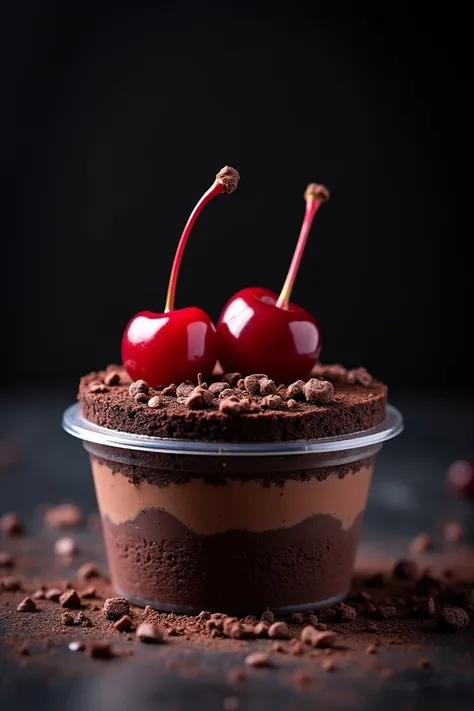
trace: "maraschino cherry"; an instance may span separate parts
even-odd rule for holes
[[[243,374],[264,373],[278,383],[290,383],[298,379],[306,379],[317,362],[321,349],[321,331],[314,317],[304,309],[290,302],[290,297],[313,220],[321,204],[329,199],[329,191],[322,185],[310,184],[305,192],[306,210],[295,252],[283,287],[279,296],[270,290],[259,287],[249,287],[240,291],[229,300],[221,314],[217,327],[218,360],[226,372],[239,372]]]
[[[205,205],[214,197],[223,193],[229,194],[236,189],[239,179],[239,173],[231,167],[226,166],[217,175],[213,184],[203,195],[194,208],[187,222],[180,239],[171,270],[164,313],[156,313],[149,311],[142,311],[135,315],[127,325],[122,338],[122,358],[125,369],[133,380],[144,379],[154,388],[188,380],[195,380],[198,374],[210,375],[216,363],[216,330],[210,318],[203,310],[196,307],[190,307],[174,310],[175,294],[178,274],[186,242],[197,217]]]

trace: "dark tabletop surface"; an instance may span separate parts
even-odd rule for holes
[[[470,540],[474,541],[474,503],[458,499],[446,492],[445,471],[454,459],[473,458],[474,413],[466,399],[400,396],[392,401],[405,415],[405,431],[399,438],[386,444],[379,455],[364,526],[362,556],[376,547],[398,554],[406,553],[406,542],[419,531],[438,531],[443,520],[457,520],[468,529]],[[178,711],[225,709],[223,698],[237,695],[228,687],[227,672],[235,664],[234,653],[218,654],[211,650],[177,650],[176,655],[185,653],[188,661],[197,654],[213,673],[200,678],[178,676],[172,668],[165,674],[156,675],[156,655],[152,664],[146,649],[118,666],[108,664],[96,665],[90,674],[70,674],[78,663],[78,655],[66,654],[54,672],[34,665],[20,665],[7,654],[0,654],[0,709],[50,711],[67,707],[73,711],[174,709]],[[60,425],[62,410],[74,400],[74,393],[31,393],[2,394],[0,402],[0,441],[11,443],[18,447],[20,458],[17,466],[0,468],[0,514],[11,509],[25,517],[33,528],[37,525],[33,512],[40,504],[74,500],[86,511],[95,511],[94,493],[86,455],[79,442],[62,432]],[[461,639],[450,635],[436,652],[437,662],[429,672],[412,669],[376,685],[368,672],[354,676],[345,671],[325,677],[320,696],[294,692],[270,672],[253,676],[238,693],[238,711],[281,711],[319,709],[363,708],[370,711],[433,708],[469,709],[474,702],[474,674],[460,671],[458,661],[469,649]],[[84,533],[84,545],[94,533]],[[349,691],[345,702],[341,687]],[[170,655],[168,649],[158,653]]]

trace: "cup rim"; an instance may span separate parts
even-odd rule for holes
[[[138,435],[102,427],[85,419],[80,412],[80,404],[76,403],[65,410],[62,419],[62,427],[66,432],[83,441],[111,447],[161,454],[203,455],[210,456],[276,456],[314,454],[351,450],[379,445],[401,433],[404,427],[401,413],[393,405],[387,404],[385,421],[379,426],[350,434],[313,440],[296,440],[285,442],[248,442],[238,443],[183,440]]]

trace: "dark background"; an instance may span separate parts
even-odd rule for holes
[[[170,266],[181,230],[192,206],[224,164],[234,165],[242,173],[239,190],[206,208],[188,245],[178,285],[177,306],[199,305],[216,317],[227,298],[244,285],[257,284],[279,290],[286,274],[304,211],[303,192],[309,180],[327,183],[333,197],[317,217],[293,295],[295,301],[312,311],[322,323],[325,345],[322,359],[366,366],[395,387],[406,389],[466,389],[472,382],[470,308],[472,293],[472,74],[471,25],[464,4],[453,2],[439,10],[410,3],[321,3],[301,4],[196,3],[116,4],[44,1],[13,3],[2,11],[1,36],[1,162],[4,173],[0,292],[2,384],[75,382],[80,374],[120,359],[120,336],[128,319],[139,309],[163,309]]]

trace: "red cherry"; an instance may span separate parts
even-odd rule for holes
[[[260,287],[248,287],[238,292],[226,305],[220,317],[217,328],[218,340],[218,359],[226,372],[239,372],[243,374],[264,372],[278,383],[290,383],[300,378],[307,379],[311,370],[318,360],[321,349],[321,336],[319,326],[313,317],[305,309],[290,303],[287,309],[277,308],[278,294]]]
[[[217,174],[215,181],[197,203],[188,220],[181,236],[171,270],[165,309],[163,313],[156,313],[149,311],[141,311],[132,318],[125,329],[122,339],[122,359],[129,376],[134,380],[141,379],[146,380],[153,388],[174,383],[178,384],[184,380],[195,380],[198,374],[210,375],[216,363],[216,335],[215,328],[209,316],[197,306],[174,310],[175,294],[178,274],[186,242],[197,217],[206,203],[218,194],[234,192],[239,180],[239,175],[235,169],[227,166]]]
[[[132,318],[125,330],[122,341],[122,359],[129,376],[134,380],[143,379],[154,387],[174,383],[178,384],[186,380],[195,380],[198,373],[211,375],[216,361],[216,337],[215,328],[209,316],[202,310],[196,307],[189,307],[161,314],[146,311],[142,311]]]
[[[290,296],[313,220],[321,204],[330,198],[328,190],[322,185],[310,184],[305,192],[306,210],[298,241],[285,283],[280,295],[260,287],[252,287],[241,290],[229,300],[221,314],[217,327],[217,343],[218,359],[225,371],[246,374],[263,372],[278,383],[290,383],[298,379],[306,379],[317,362],[321,351],[321,332],[317,322],[311,314],[304,309],[290,302]]]
[[[474,497],[474,462],[470,461],[464,461],[460,460],[453,463],[448,470],[448,482],[449,486],[454,493],[460,496],[468,498]]]

